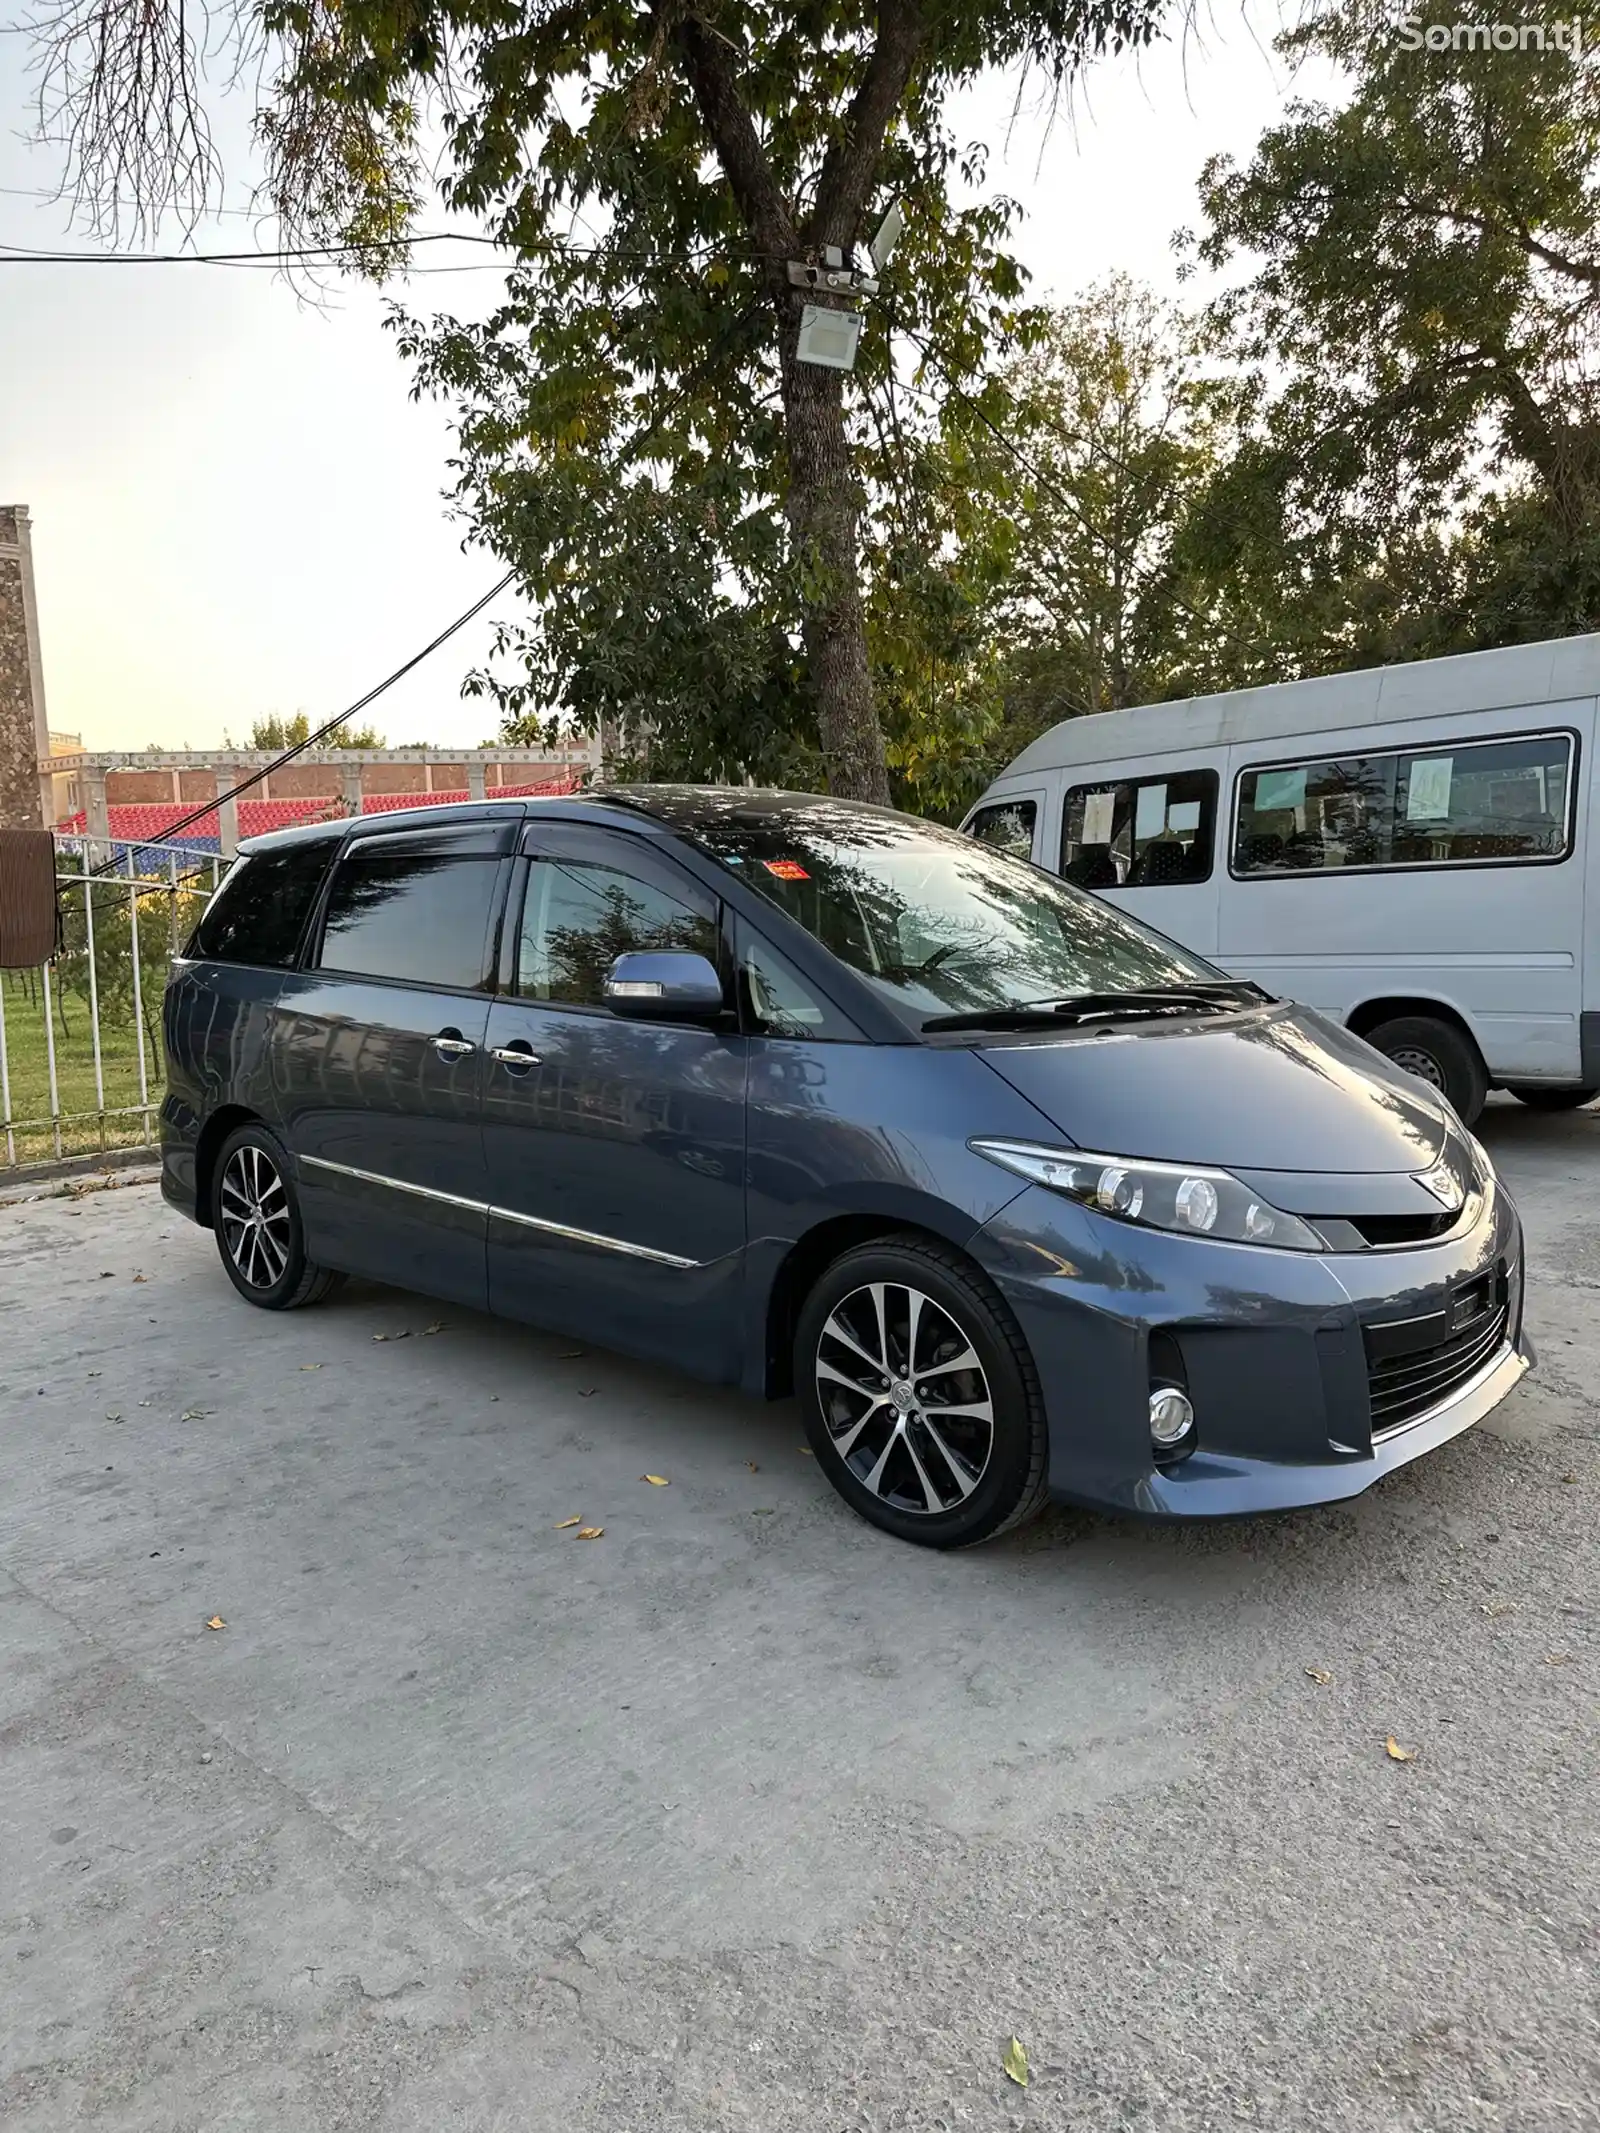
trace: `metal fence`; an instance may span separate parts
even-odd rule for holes
[[[154,1144],[163,1083],[160,1013],[167,970],[218,884],[226,861],[186,845],[140,845],[78,837],[58,837],[55,851],[61,938],[55,958],[37,970],[0,972],[0,1171],[71,1156]]]

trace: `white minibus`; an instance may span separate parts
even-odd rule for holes
[[[1069,719],[1040,736],[993,784],[962,825],[973,837],[1018,853],[1107,898],[1237,974],[1325,1012],[1446,1093],[1469,1124],[1494,1086],[1544,1109],[1575,1107],[1600,1093],[1600,927],[1586,929],[1587,912],[1600,913],[1600,838],[1591,839],[1600,633]]]

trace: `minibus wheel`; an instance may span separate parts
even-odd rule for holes
[[[1487,1093],[1487,1074],[1477,1048],[1456,1025],[1431,1016],[1404,1015],[1385,1022],[1367,1032],[1367,1042],[1401,1068],[1445,1095],[1464,1124],[1471,1126],[1482,1111]]]

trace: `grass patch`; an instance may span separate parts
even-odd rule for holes
[[[0,1168],[11,1159],[4,1128],[9,1123],[18,1165],[139,1145],[153,1140],[155,1112],[163,1094],[162,1061],[145,1033],[144,1050],[149,1115],[107,1116],[140,1103],[138,1044],[132,1015],[114,1013],[102,1000],[100,1082],[97,1089],[90,1007],[86,994],[51,983],[57,1102],[61,1118],[59,1151],[52,1117],[49,1059],[40,971],[0,972],[0,999],[4,1013],[4,1042],[10,1094],[10,1120],[0,1119]]]

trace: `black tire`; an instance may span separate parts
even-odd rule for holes
[[[1507,1089],[1518,1101],[1535,1110],[1557,1112],[1579,1108],[1593,1101],[1600,1093],[1600,1087],[1559,1087],[1534,1084],[1506,1084]]]
[[[318,1303],[344,1282],[343,1274],[313,1264],[305,1254],[303,1226],[289,1158],[275,1136],[259,1123],[249,1123],[231,1133],[218,1155],[211,1198],[213,1225],[224,1270],[238,1292],[258,1308],[279,1311]]]
[[[1445,1095],[1465,1125],[1472,1126],[1482,1111],[1488,1091],[1488,1075],[1476,1046],[1457,1026],[1440,1018],[1409,1014],[1384,1022],[1368,1032],[1365,1040],[1404,1069]]]
[[[1048,1433],[1037,1373],[1020,1329],[997,1291],[960,1254],[930,1241],[908,1238],[863,1245],[845,1253],[827,1269],[804,1302],[795,1338],[795,1381],[811,1448],[835,1489],[866,1519],[901,1538],[929,1547],[952,1548],[988,1540],[1033,1518],[1047,1502]],[[836,1359],[869,1381],[852,1388],[818,1370]],[[853,1349],[832,1327],[860,1330],[863,1344]],[[889,1350],[888,1372],[868,1367],[885,1344]],[[876,1336],[881,1291],[887,1343]],[[956,1368],[955,1357],[975,1355],[976,1368]],[[907,1356],[906,1333],[916,1328],[916,1354]],[[893,1404],[897,1384],[910,1411]]]

